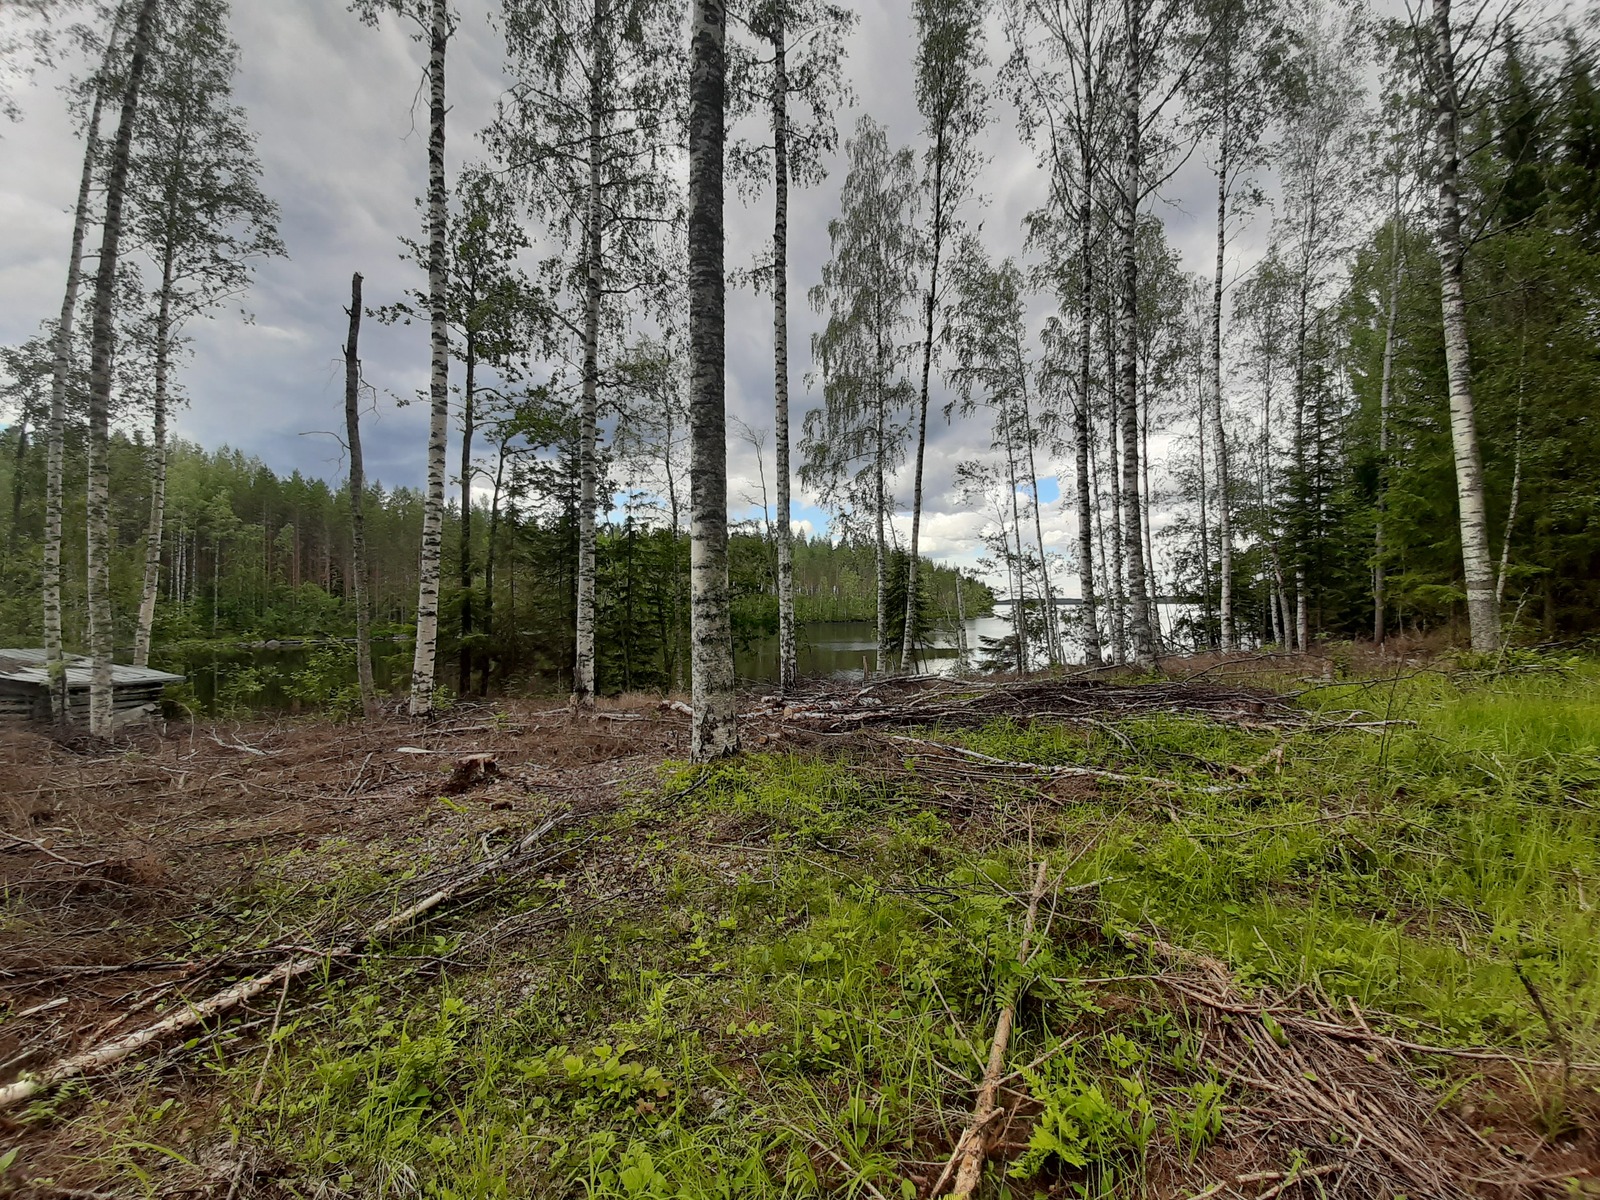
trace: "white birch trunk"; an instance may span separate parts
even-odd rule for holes
[[[584,220],[585,296],[579,497],[578,557],[576,587],[575,656],[571,707],[578,712],[593,712],[595,696],[596,556],[596,499],[597,483],[599,346],[603,265],[601,128],[605,98],[600,64],[604,42],[605,0],[596,0],[593,12],[593,41],[590,55],[588,157],[588,185]]]
[[[1125,584],[1125,544],[1121,533],[1124,521],[1123,510],[1124,505],[1118,459],[1119,441],[1120,384],[1113,382],[1108,389],[1110,396],[1110,416],[1107,441],[1107,477],[1109,484],[1111,513],[1109,579],[1109,589],[1112,599],[1112,627],[1113,661],[1120,666],[1128,661],[1127,621],[1128,608]],[[1114,382],[1117,378],[1117,359],[1113,357],[1111,377]]]
[[[345,350],[345,413],[347,446],[350,460],[349,473],[352,543],[352,587],[356,607],[358,680],[364,717],[370,720],[379,715],[372,670],[370,623],[364,520],[364,467],[359,428],[359,389],[360,385],[359,336],[362,313],[362,276],[356,272],[352,277],[352,287],[349,328]]]
[[[89,733],[97,739],[113,734],[112,655],[115,641],[110,588],[109,427],[114,345],[114,301],[127,177],[140,92],[154,33],[157,0],[144,0],[139,13],[127,75],[124,82],[118,128],[107,178],[104,223],[94,292],[89,400],[87,536],[89,644],[92,663],[89,709]]]
[[[1230,467],[1223,413],[1222,386],[1222,345],[1224,266],[1226,230],[1228,142],[1227,107],[1224,103],[1218,180],[1216,250],[1211,319],[1210,404],[1209,413],[1215,458],[1218,511],[1220,614],[1221,649],[1227,653],[1237,648],[1233,610],[1233,543],[1231,523]]]
[[[1093,319],[1092,298],[1093,268],[1091,218],[1093,212],[1086,154],[1083,194],[1079,208],[1082,286],[1079,339],[1078,393],[1073,414],[1078,531],[1079,573],[1082,602],[1086,666],[1101,666],[1102,654],[1094,573],[1093,520],[1090,471],[1090,417],[1092,373]]]
[[[1023,420],[1023,432],[1027,455],[1027,466],[1033,498],[1035,535],[1040,564],[1042,601],[1044,605],[1046,648],[1048,660],[1051,666],[1058,666],[1062,661],[1054,593],[1050,578],[1047,552],[1042,530],[1042,517],[1030,408],[1025,381],[1020,390],[1020,401]],[[1015,349],[1018,362],[1019,380],[1023,378],[1022,349],[1018,344]]]
[[[788,151],[786,36],[784,0],[776,0],[771,40],[774,57],[772,108],[775,194],[773,284],[774,328],[774,404],[777,488],[777,537],[779,624],[779,695],[789,695],[798,684],[791,517],[789,387],[787,297]]]
[[[1489,543],[1482,458],[1476,426],[1464,289],[1459,190],[1459,106],[1450,15],[1450,0],[1433,0],[1439,168],[1439,207],[1438,252],[1441,268],[1441,298],[1452,439],[1458,495],[1464,576],[1472,649],[1479,653],[1492,653],[1500,647],[1499,607]]]
[[[1119,331],[1122,348],[1121,377],[1123,438],[1122,455],[1125,553],[1128,581],[1128,634],[1133,662],[1143,670],[1155,666],[1155,651],[1145,573],[1139,467],[1137,298],[1138,280],[1136,236],[1141,167],[1141,56],[1143,52],[1141,0],[1124,0],[1127,19],[1124,79],[1125,163],[1120,207],[1122,284],[1120,300]]]
[[[151,647],[155,609],[159,589],[167,474],[167,419],[171,345],[173,329],[172,310],[174,246],[170,231],[163,258],[163,276],[157,316],[153,390],[152,444],[148,462],[151,473],[151,507],[147,533],[142,594],[135,640],[133,666],[147,667]]]
[[[1399,291],[1402,276],[1401,229],[1398,195],[1399,179],[1394,180],[1395,204],[1392,217],[1391,270],[1379,399],[1380,414],[1377,511],[1375,524],[1374,567],[1374,643],[1381,646],[1385,640],[1386,568],[1385,522],[1387,502],[1389,415],[1396,343]]]
[[[433,716],[437,651],[443,517],[449,406],[449,356],[447,291],[447,203],[445,161],[446,111],[445,66],[449,32],[447,0],[432,0],[429,66],[430,98],[429,177],[429,250],[428,259],[431,365],[427,482],[420,558],[416,640],[409,710],[413,717]]]
[[[692,693],[691,758],[703,763],[738,751],[736,701],[729,604],[725,386],[725,294],[723,209],[725,114],[725,9],[721,0],[694,0],[691,31],[689,131],[689,316],[691,351],[691,689]]]
[[[67,720],[61,591],[63,532],[64,454],[67,380],[70,364],[72,338],[82,277],[83,248],[86,239],[94,171],[99,155],[99,134],[104,98],[103,67],[101,78],[96,80],[94,98],[85,135],[85,148],[73,226],[65,291],[53,345],[52,381],[47,433],[46,513],[42,587],[43,621],[51,712],[56,723],[64,727]]]

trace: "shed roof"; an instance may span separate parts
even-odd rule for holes
[[[42,649],[0,648],[0,680],[43,686],[49,683],[46,652]],[[112,664],[112,687],[151,685],[162,686],[183,681],[185,676],[123,664]],[[68,688],[87,688],[90,684],[92,660],[84,656],[67,654],[65,659]]]

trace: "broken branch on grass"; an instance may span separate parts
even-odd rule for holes
[[[1004,1071],[1005,1057],[1012,1029],[1017,998],[1014,994],[999,1013],[984,1076],[979,1088],[972,1118],[958,1142],[956,1148],[930,1194],[937,1197],[954,1167],[955,1183],[949,1195],[952,1200],[968,1200],[976,1192],[987,1155],[987,1140],[983,1129],[1003,1111],[994,1102]],[[1030,895],[1018,956],[1019,966],[1026,966],[1030,956],[1031,944],[1039,906],[1046,890],[1048,879],[1048,863],[1041,861],[1038,865],[1033,889]]]
[[[286,989],[290,982],[336,961],[360,956],[365,946],[385,941],[487,878],[530,866],[530,852],[564,817],[549,818],[532,832],[488,860],[474,866],[424,898],[329,949],[306,952],[284,960],[271,970],[240,981],[196,1004],[189,1004],[152,1024],[60,1059],[39,1072],[0,1088],[0,1110],[11,1108],[67,1081],[100,1072],[169,1037],[225,1013],[279,985]]]

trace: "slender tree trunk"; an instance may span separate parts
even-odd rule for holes
[[[575,668],[571,704],[575,711],[586,712],[594,708],[596,589],[596,495],[597,489],[599,344],[603,270],[601,129],[604,103],[604,81],[600,67],[600,49],[603,44],[604,0],[595,0],[593,19],[594,47],[591,53],[588,144],[588,189],[584,227],[585,245],[585,303],[583,385],[581,428]]]
[[[8,553],[14,559],[18,549],[22,508],[24,470],[29,444],[29,435],[36,421],[35,414],[38,400],[37,393],[25,398],[16,426],[18,437],[14,458],[12,492],[11,518],[8,533]]]
[[[1305,449],[1305,413],[1307,378],[1307,353],[1309,290],[1309,251],[1303,251],[1301,275],[1297,309],[1296,358],[1294,397],[1293,438],[1294,471],[1290,497],[1294,522],[1290,529],[1295,585],[1295,645],[1290,647],[1304,653],[1309,649],[1309,623],[1304,536],[1309,505],[1309,481]]]
[[[1093,317],[1092,301],[1093,272],[1090,183],[1085,166],[1084,194],[1079,208],[1080,228],[1081,306],[1079,332],[1079,352],[1078,391],[1073,413],[1074,453],[1075,457],[1080,591],[1082,597],[1085,661],[1088,666],[1101,666],[1102,652],[1098,618],[1098,603],[1094,579],[1093,514],[1090,472],[1090,418],[1092,375]]]
[[[1228,450],[1223,415],[1222,384],[1222,337],[1229,139],[1228,119],[1229,105],[1224,101],[1218,172],[1216,250],[1212,297],[1210,363],[1210,419],[1215,457],[1218,500],[1219,578],[1220,593],[1219,606],[1221,649],[1229,653],[1237,648],[1233,609],[1233,556],[1231,482]]]
[[[1128,662],[1128,605],[1125,584],[1125,544],[1121,534],[1124,524],[1124,501],[1118,464],[1120,399],[1116,385],[1108,389],[1110,400],[1107,451],[1107,476],[1109,480],[1112,526],[1109,536],[1111,551],[1110,569],[1111,573],[1110,589],[1113,597],[1112,637],[1113,641],[1113,659],[1119,665]],[[1116,375],[1116,360],[1113,358],[1113,379]]]
[[[1202,391],[1197,424],[1199,485],[1198,489],[1199,507],[1199,526],[1202,615],[1206,630],[1206,640],[1210,642],[1211,585],[1210,566],[1208,483],[1206,465],[1206,398]]]
[[[483,632],[487,635],[494,634],[494,594],[500,507],[507,453],[507,440],[503,435],[499,445],[487,532],[484,574],[485,584],[483,615]],[[486,697],[493,663],[492,659],[487,652],[483,661],[478,694]]]
[[[1039,556],[1048,660],[1053,667],[1062,662],[1056,623],[1057,616],[1053,588],[1050,580],[1048,559],[1042,531],[1042,517],[1030,407],[1025,383],[1020,392],[1024,442],[1027,454],[1027,466],[1033,498],[1036,544]],[[1016,349],[1020,379],[1022,378],[1021,348],[1019,344]]]
[[[152,444],[148,464],[151,474],[151,508],[147,534],[142,594],[135,639],[133,666],[148,667],[160,577],[167,474],[167,435],[168,391],[172,330],[173,247],[169,238],[163,264],[163,279],[158,305],[153,383]]]
[[[68,719],[61,594],[63,530],[64,450],[67,381],[78,298],[81,286],[83,250],[90,218],[90,201],[100,146],[99,131],[104,107],[105,73],[116,43],[116,25],[98,78],[85,135],[85,148],[74,220],[65,291],[53,343],[51,400],[47,432],[47,458],[42,590],[43,619],[50,704],[53,718],[63,729]]]
[[[370,720],[378,715],[371,656],[370,607],[364,521],[364,467],[359,428],[359,393],[360,383],[359,336],[362,314],[362,276],[356,272],[352,277],[351,305],[348,311],[349,327],[345,351],[345,416],[347,444],[349,455],[349,490],[351,518],[353,592],[356,607],[358,680],[364,717]]]
[[[956,573],[955,588],[957,611],[958,674],[966,672],[968,661],[968,640],[966,634],[966,615],[962,584],[962,572],[958,569]]]
[[[876,586],[876,614],[878,647],[877,668],[880,672],[885,670],[889,652],[887,601],[886,502],[885,467],[886,446],[883,349],[881,332],[878,341],[878,374],[876,384],[875,514],[876,526],[875,564]]]
[[[775,60],[771,101],[774,144],[774,184],[775,188],[773,286],[774,326],[774,401],[777,490],[777,534],[779,629],[779,695],[792,693],[798,682],[793,576],[793,543],[791,521],[789,390],[787,287],[788,165],[788,137],[785,0],[775,0],[771,42]]]
[[[925,455],[932,355],[934,342],[937,298],[937,282],[943,235],[943,177],[945,162],[945,130],[941,127],[936,136],[934,159],[932,252],[928,289],[924,299],[925,323],[918,416],[918,433],[914,472],[912,520],[906,582],[906,604],[899,666],[903,673],[910,669],[914,637],[916,594]]]
[[[1374,598],[1374,642],[1381,646],[1385,639],[1385,589],[1386,579],[1385,544],[1388,474],[1389,412],[1392,389],[1400,283],[1402,277],[1401,228],[1398,198],[1398,174],[1394,182],[1395,204],[1392,219],[1391,254],[1391,272],[1379,398],[1380,421],[1379,436],[1378,491],[1375,533],[1373,582]]]
[[[1499,567],[1496,578],[1495,598],[1497,606],[1503,602],[1510,561],[1512,540],[1519,504],[1523,462],[1523,435],[1524,389],[1526,365],[1526,319],[1524,315],[1519,360],[1516,418],[1514,440],[1513,475]]]
[[[1482,458],[1477,433],[1463,279],[1464,247],[1462,243],[1458,184],[1460,151],[1458,143],[1459,103],[1450,17],[1450,0],[1432,0],[1438,99],[1437,134],[1439,159],[1438,252],[1441,268],[1442,310],[1452,438],[1459,505],[1464,577],[1472,646],[1477,653],[1491,653],[1500,647],[1499,608],[1489,544]]]
[[[1156,665],[1144,560],[1139,466],[1137,298],[1138,294],[1137,221],[1142,159],[1141,120],[1143,34],[1141,28],[1142,0],[1123,0],[1127,19],[1124,82],[1125,159],[1121,201],[1121,286],[1119,323],[1122,348],[1121,376],[1123,437],[1122,481],[1129,602],[1129,633],[1133,661],[1146,670]]]
[[[429,179],[429,250],[428,257],[431,363],[430,396],[431,403],[427,475],[419,572],[419,591],[413,671],[409,711],[413,717],[431,717],[434,709],[449,403],[449,356],[447,292],[447,199],[445,165],[446,109],[446,52],[449,35],[447,0],[432,0],[429,68],[430,96]]]
[[[105,738],[113,732],[112,661],[114,634],[110,587],[109,426],[114,344],[114,301],[126,187],[139,96],[154,34],[157,0],[142,0],[123,92],[119,124],[107,176],[104,225],[94,293],[89,402],[87,540],[89,641],[93,664],[90,689],[89,730],[92,737]]]
[[[725,9],[721,0],[694,0],[691,36],[689,114],[689,210],[688,217],[691,378],[691,490],[692,682],[691,757],[700,763],[737,752],[738,742],[729,602],[725,387],[725,294],[723,201],[725,117]]]
[[[1026,676],[1030,669],[1029,639],[1026,626],[1026,567],[1020,506],[1017,496],[1019,485],[1019,466],[1015,440],[1015,419],[1001,407],[999,419],[1004,433],[1007,474],[1007,489],[1012,519],[1012,541],[1008,547],[1008,556],[1014,559],[1016,580],[1014,593],[1013,614],[1014,633],[1017,641],[1019,674]]]
[[[472,452],[475,429],[475,381],[477,350],[475,335],[469,330],[466,336],[463,393],[463,431],[460,464],[460,506],[459,586],[461,591],[460,627],[461,643],[458,653],[458,674],[460,695],[467,695],[471,693],[474,655],[471,643],[474,626],[472,591],[474,572],[472,537],[472,504],[471,485],[473,477]]]

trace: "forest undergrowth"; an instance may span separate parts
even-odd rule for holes
[[[0,951],[5,1079],[176,1011],[296,954],[325,953],[317,968],[119,1064],[47,1088],[11,1109],[0,1189],[33,1196],[926,1197],[952,1188],[963,1149],[977,1146],[985,1197],[1566,1196],[1600,1194],[1600,670],[1586,660],[1528,660],[1344,681],[1266,659],[1227,663],[1187,680],[913,683],[820,691],[787,706],[751,700],[744,757],[707,769],[682,765],[682,718],[650,701],[614,704],[593,726],[516,703],[452,713],[437,725],[180,727],[114,755],[81,753],[69,784],[39,740],[13,739],[8,769],[39,788],[5,815],[7,879]],[[537,856],[456,896],[392,937],[346,951],[344,941],[537,830]],[[115,808],[119,772],[136,804],[97,825],[88,813]],[[495,760],[464,773],[457,763],[476,750]]]

